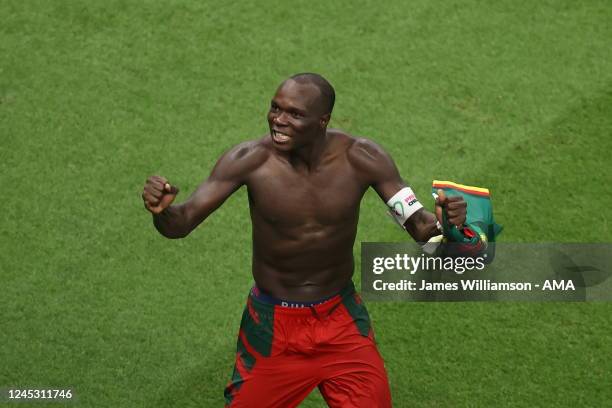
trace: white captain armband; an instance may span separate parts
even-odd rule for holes
[[[404,223],[417,211],[424,207],[422,205],[418,200],[410,187],[405,187],[399,191],[387,201],[387,205],[390,209],[389,213],[400,226],[404,229]]]

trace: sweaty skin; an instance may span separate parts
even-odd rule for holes
[[[210,175],[183,204],[170,205],[178,191],[163,177],[153,176],[148,179],[143,192],[145,207],[153,213],[154,224],[160,233],[169,238],[180,238],[187,235],[213,212],[235,191],[243,185],[247,187],[253,231],[253,252],[252,269],[255,282],[260,289],[278,298],[295,301],[313,301],[335,294],[349,283],[354,270],[353,247],[356,235],[360,202],[367,189],[371,186],[385,202],[405,186],[392,159],[380,146],[365,138],[355,138],[339,130],[327,129],[330,115],[320,101],[320,91],[316,86],[297,82],[289,79],[280,86],[273,98],[268,116],[270,133],[259,139],[239,144],[224,154],[215,165]],[[436,216],[422,209],[409,218],[405,225],[411,236],[421,243],[439,234],[436,224]],[[465,202],[459,197],[442,197],[452,223],[462,225],[465,220]]]

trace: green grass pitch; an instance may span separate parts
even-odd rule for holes
[[[321,72],[336,87],[337,101],[331,125],[376,140],[392,154],[402,174],[424,202],[434,178],[490,187],[497,220],[505,226],[502,242],[611,242],[612,62],[612,7],[609,1],[399,1],[272,2],[4,0],[0,4],[0,174],[3,190],[0,224],[0,387],[73,387],[81,407],[211,407],[223,405],[223,388],[231,374],[240,315],[250,284],[250,224],[245,190],[241,189],[187,239],[170,242],[156,233],[139,197],[144,181],[151,174],[163,174],[181,188],[180,201],[207,176],[217,157],[234,144],[265,133],[267,104],[279,82],[293,72]],[[611,304],[565,303],[543,304],[497,303],[416,304],[374,303],[368,305],[387,367],[395,405],[399,407],[563,407],[601,407],[612,402],[612,308]],[[364,197],[355,253],[358,258],[361,241],[401,241],[409,238],[385,219],[384,206],[372,191]],[[316,391],[301,406],[322,407],[323,401]]]

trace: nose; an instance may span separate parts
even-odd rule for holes
[[[274,116],[273,119],[273,123],[283,126],[287,125],[286,115],[285,112],[281,112]]]

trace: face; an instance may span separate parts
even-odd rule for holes
[[[317,138],[322,136],[329,120],[330,115],[325,113],[319,101],[320,93],[317,87],[311,84],[301,84],[290,79],[281,84],[272,100],[268,114],[268,120],[272,140],[275,147],[280,150],[285,151],[295,150],[313,143]]]

